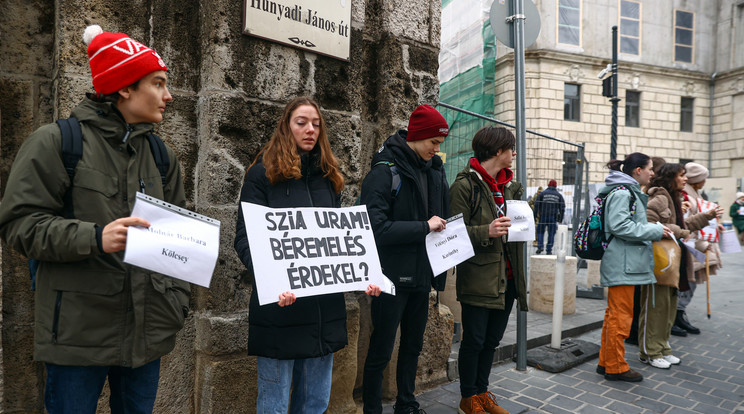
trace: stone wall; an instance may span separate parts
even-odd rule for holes
[[[66,117],[85,92],[92,90],[82,31],[89,24],[99,24],[107,31],[123,31],[157,50],[169,66],[169,86],[174,98],[157,133],[176,151],[184,173],[189,208],[222,221],[220,258],[210,289],[193,288],[191,311],[174,351],[163,359],[156,412],[234,413],[255,411],[255,359],[246,355],[249,287],[240,282],[244,270],[232,248],[239,190],[245,170],[273,130],[285,103],[298,94],[310,94],[320,103],[329,128],[328,135],[348,183],[342,195],[345,205],[355,200],[372,155],[386,137],[405,122],[418,103],[436,104],[438,92],[437,74],[441,4],[439,0],[352,0],[351,61],[346,62],[305,52],[241,34],[242,1],[218,0],[178,0],[115,2],[72,0],[7,0],[0,15],[2,33],[0,71],[0,184],[4,181],[20,144],[34,129],[59,117]],[[0,412],[43,412],[43,366],[32,361],[33,319],[33,295],[29,288],[25,259],[7,248],[2,249],[1,315]],[[369,333],[369,302],[365,295],[347,294],[347,305],[350,345],[336,355],[331,412],[351,412],[357,410],[351,395],[361,384],[359,371],[365,357]],[[421,363],[419,383],[423,386],[445,379],[453,319],[445,306],[436,308],[432,303],[431,322]]]

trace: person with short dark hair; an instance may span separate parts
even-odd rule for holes
[[[537,249],[536,253],[539,254],[543,251],[543,246],[545,246],[546,254],[551,255],[557,228],[557,224],[563,220],[563,216],[565,212],[565,202],[563,197],[557,189],[557,180],[551,179],[548,184],[548,188],[541,192],[537,197],[535,201],[535,208],[534,213],[536,217],[540,217],[537,226]],[[548,235],[547,244],[544,244],[544,234],[547,229]]]
[[[476,133],[472,141],[474,156],[469,163],[457,176],[450,190],[451,208],[453,214],[463,213],[463,218],[475,252],[475,256],[457,266],[457,298],[462,308],[463,337],[458,356],[461,400],[458,408],[462,414],[508,414],[507,410],[499,406],[493,393],[488,391],[490,371],[495,351],[504,334],[514,302],[518,301],[519,309],[527,311],[525,271],[522,265],[524,261],[524,242],[507,243],[511,219],[506,216],[507,208],[506,200],[521,200],[524,189],[521,183],[513,180],[512,164],[515,155],[515,136],[506,128],[489,126],[481,129]]]
[[[169,164],[168,172],[162,177],[152,153],[148,136],[163,117],[167,105],[173,99],[167,88],[167,66],[155,51],[124,34],[105,32],[96,24],[84,31],[95,94],[90,94],[71,111],[82,131],[82,152],[71,183],[61,149],[62,135],[59,125],[51,124],[41,127],[28,137],[15,158],[0,208],[0,236],[16,251],[40,261],[36,277],[34,336],[34,359],[44,363],[46,369],[45,406],[49,413],[94,413],[106,379],[111,389],[109,403],[112,412],[152,412],[157,392],[161,357],[171,351],[189,310],[190,286],[187,282],[123,263],[129,226],[150,227],[150,222],[130,215],[138,191],[181,207],[187,204],[177,155],[165,145]]]
[[[361,202],[367,206],[383,272],[395,284],[396,296],[382,295],[372,299],[371,314],[373,329],[364,368],[363,389],[364,413],[381,413],[383,373],[391,357],[398,328],[400,325],[400,341],[396,376],[397,394],[394,410],[397,414],[422,412],[414,395],[418,358],[422,349],[429,308],[429,294],[433,286],[438,290],[444,290],[445,275],[433,275],[426,251],[426,234],[445,229],[449,208],[448,186],[441,158],[436,154],[449,131],[448,124],[439,112],[429,105],[420,105],[411,114],[407,130],[400,130],[386,140],[378,152],[373,156],[371,169],[362,183]]]

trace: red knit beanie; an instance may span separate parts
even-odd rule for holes
[[[127,34],[104,32],[99,25],[93,25],[86,28],[83,35],[83,39],[88,46],[87,50],[94,88],[98,94],[106,95],[111,94],[134,83],[150,73],[161,70],[167,71],[167,67],[160,56],[156,52],[144,45],[132,39]]]
[[[552,179],[551,179],[548,184],[549,187],[556,187],[557,185],[557,184],[556,180]]]
[[[443,116],[435,109],[428,105],[419,105],[411,115],[409,120],[407,137],[406,138],[407,141],[415,141],[440,136],[447,136],[449,132],[449,127]]]

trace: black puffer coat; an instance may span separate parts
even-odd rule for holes
[[[435,215],[447,220],[449,212],[449,190],[441,158],[435,155],[429,162],[424,162],[407,144],[405,139],[407,131],[401,130],[387,139],[372,160],[372,168],[362,183],[361,204],[366,204],[374,233],[379,256],[383,272],[396,285],[396,289],[406,291],[429,291],[432,286],[432,272],[425,246],[425,238],[429,231],[428,220]],[[417,170],[422,170],[427,174],[428,190],[428,203],[424,203],[423,192],[417,176]],[[391,187],[392,175],[390,162],[396,167],[400,178],[400,187],[396,195]],[[444,290],[445,275],[436,278],[434,287],[438,290]]]
[[[346,316],[344,295],[339,293],[299,298],[291,306],[281,307],[276,303],[260,306],[254,280],[249,309],[249,325],[248,354],[277,359],[297,359],[323,356],[342,349],[347,343]],[[302,207],[340,207],[340,199],[329,180],[323,177],[323,173],[318,164],[319,156],[314,152],[302,157],[302,178],[285,181],[271,185],[268,180],[264,166],[261,161],[248,170],[239,200],[275,208]],[[239,207],[234,246],[239,257],[248,270],[253,274],[253,266],[242,211]]]

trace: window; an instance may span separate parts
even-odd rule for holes
[[[566,83],[564,86],[564,120],[580,122],[580,85]]]
[[[581,45],[581,0],[558,0],[558,43],[579,46]]]
[[[675,30],[674,39],[675,44],[674,57],[674,62],[693,63],[694,35],[694,15],[693,13],[680,10],[675,10],[675,17],[674,26]]]
[[[640,55],[641,17],[641,6],[640,2],[631,0],[620,0],[620,53],[636,55]]]
[[[639,127],[640,123],[640,92],[632,91],[626,91],[625,108],[625,126],[630,127]]]
[[[693,130],[694,98],[688,98],[682,97],[681,100],[680,123],[680,131],[685,132],[692,132]]]
[[[577,158],[577,152],[573,151],[563,151],[563,172],[562,181],[563,185],[574,185],[576,182],[576,176],[577,166],[576,162]]]

